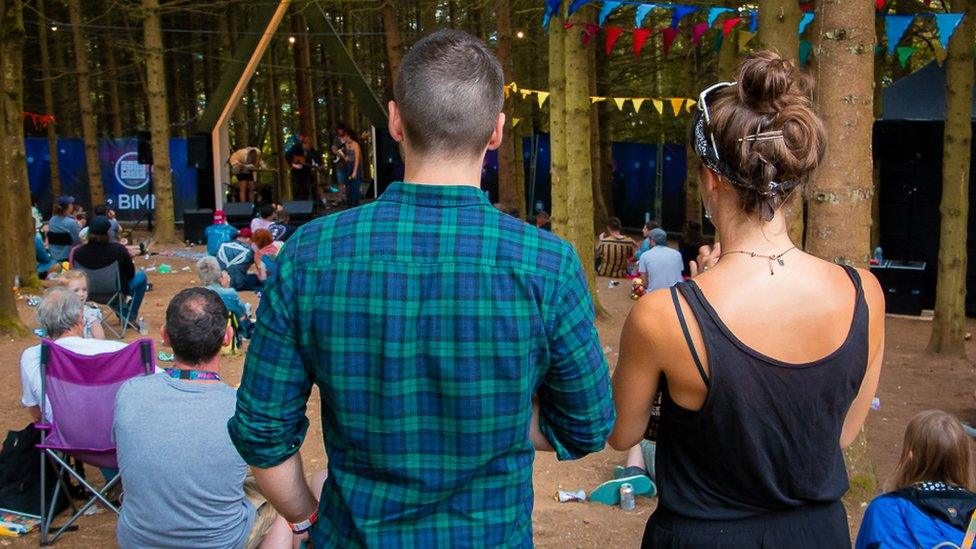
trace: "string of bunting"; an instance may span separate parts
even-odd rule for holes
[[[616,97],[590,96],[591,105],[600,102],[608,101],[622,111],[628,102],[632,104],[635,113],[639,114],[643,105],[647,103],[651,103],[660,116],[665,113],[665,104],[669,104],[673,115],[676,117],[691,110],[696,103],[693,99],[681,97],[664,97],[660,98],[644,97]],[[523,99],[527,99],[531,95],[535,95],[540,108],[544,106],[550,95],[549,91],[519,87],[517,83],[513,82],[505,86],[506,98],[513,94],[520,94]],[[513,117],[513,128],[521,120]]]
[[[39,129],[44,129],[49,125],[55,123],[56,120],[54,115],[48,114],[41,114],[25,111],[22,114],[24,119],[30,120],[34,128]]]

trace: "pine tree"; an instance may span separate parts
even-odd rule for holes
[[[70,21],[72,30],[77,76],[78,103],[80,108],[81,126],[84,140],[87,172],[89,180],[90,196],[93,205],[101,204],[104,200],[98,149],[97,128],[90,86],[90,72],[87,41],[84,34],[83,23],[81,16],[81,0],[67,0]]]
[[[144,41],[146,53],[146,94],[149,111],[151,139],[153,154],[152,176],[156,194],[155,214],[156,218],[155,237],[159,242],[166,243],[176,242],[174,212],[173,190],[169,149],[170,133],[166,89],[160,9],[159,0],[142,0]]]

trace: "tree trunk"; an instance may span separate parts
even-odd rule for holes
[[[733,31],[727,36],[725,36],[722,42],[718,57],[718,76],[720,80],[731,80],[733,77],[740,63],[740,58],[738,44],[738,32]]]
[[[436,30],[437,24],[437,20],[436,16],[438,0],[418,0],[418,7],[420,14],[421,29],[422,35],[427,35],[432,33]]]
[[[289,179],[289,167],[285,158],[285,135],[281,123],[281,110],[282,102],[279,82],[276,69],[277,65],[276,44],[272,43],[269,49],[269,57],[270,65],[267,69],[268,73],[269,99],[271,103],[270,111],[271,141],[272,145],[271,150],[275,160],[277,189],[276,199],[281,203],[293,200],[291,185]]]
[[[548,35],[549,47],[549,131],[551,155],[551,220],[553,232],[564,238],[569,238],[568,227],[570,213],[567,208],[567,183],[566,176],[567,162],[565,109],[566,103],[566,78],[564,54],[566,34],[577,34],[571,30],[563,30],[562,18],[554,16],[551,21]]]
[[[943,154],[940,243],[935,313],[928,351],[965,358],[967,245],[967,228],[968,224],[973,101],[973,43],[976,38],[976,0],[955,0],[952,5],[953,11],[966,14],[949,42],[946,73],[946,109]]]
[[[118,82],[119,78],[115,49],[111,44],[109,40],[106,40],[104,46],[106,50],[107,64],[107,78],[109,86],[109,111],[112,135],[110,136],[117,139],[123,137],[123,127],[121,113],[121,107]]]
[[[169,147],[170,130],[168,117],[163,42],[161,27],[159,0],[142,0],[143,13],[144,45],[146,53],[146,92],[150,118],[149,122],[154,163],[152,167],[152,174],[156,197],[155,212],[156,219],[155,236],[158,241],[164,243],[176,243],[173,194]]]
[[[20,0],[0,0],[0,114],[0,191],[4,197],[3,206],[0,210],[0,230],[9,236],[0,242],[0,253],[7,260],[0,262],[0,332],[22,334],[26,331],[18,315],[15,295],[11,290],[18,276],[21,285],[36,285],[34,246],[34,226],[30,216],[29,193],[23,127],[23,54],[25,31]]]
[[[38,38],[40,51],[45,109],[46,114],[55,115],[54,100],[47,31],[47,20],[45,15],[44,0],[36,0],[36,9],[38,13]],[[57,197],[61,194],[60,189],[59,165],[57,139],[57,125],[61,122],[59,117],[55,123],[49,124],[46,129],[50,159],[51,183],[52,196]],[[61,116],[60,108],[55,116]]]
[[[603,185],[601,168],[603,163],[600,135],[602,130],[600,123],[598,110],[594,106],[588,105],[589,117],[592,192],[593,206],[593,227],[604,227],[609,216],[602,191]],[[596,78],[597,54],[598,48],[593,48],[587,48],[588,64],[590,69],[587,74],[588,96],[598,96]]]
[[[881,179],[880,175],[881,167],[881,159],[876,159],[873,165],[872,175],[874,194],[875,198],[872,203],[871,244],[872,249],[880,245],[881,237],[880,212],[880,191]],[[885,64],[877,61],[874,65],[874,80],[873,109],[875,121],[883,118],[883,81],[885,74]],[[875,27],[876,35],[880,39],[884,34],[884,17],[876,17]]]
[[[396,8],[393,0],[382,0],[381,11],[387,57],[387,64],[389,69],[390,75],[391,88],[398,72],[402,57],[402,43],[396,16]]]
[[[308,36],[304,17],[300,13],[296,13],[291,16],[291,24],[292,32],[296,39],[293,48],[294,65],[295,69],[296,92],[299,106],[299,125],[301,133],[306,136],[313,148],[318,148],[314,105],[309,71],[310,67],[310,52]]]
[[[93,206],[103,203],[103,190],[99,160],[96,124],[90,88],[90,74],[87,43],[82,30],[81,7],[81,0],[67,0],[73,39],[77,73],[77,86],[81,120],[81,127],[83,135],[91,202]]]
[[[525,219],[525,190],[522,179],[516,171],[515,160],[517,145],[513,129],[514,105],[517,94],[513,92],[506,101],[506,118],[504,139],[498,153],[498,182],[499,200],[508,208],[516,210],[519,218]],[[496,7],[497,56],[504,70],[505,83],[514,81],[512,55],[512,30],[509,0],[498,0]]]
[[[599,171],[600,193],[606,217],[615,216],[615,209],[613,201],[613,170],[612,147],[612,133],[610,107],[609,101],[603,101],[595,104],[596,117],[598,122],[599,153],[594,169]],[[597,61],[593,71],[596,79],[596,91],[595,95],[603,97],[613,96],[612,85],[612,79],[610,75],[610,61],[602,48],[594,47]],[[646,108],[652,108],[648,104]],[[605,219],[599,223],[605,223]]]
[[[797,64],[799,45],[799,37],[797,31],[801,17],[799,5],[796,1],[786,0],[759,0],[759,39],[761,43],[761,47],[775,52],[785,59]],[[803,248],[803,239],[804,225],[803,210],[804,206],[802,197],[797,192],[794,197],[787,205],[789,220],[789,233],[792,241],[799,247]]]
[[[602,316],[607,314],[600,304],[596,287],[596,274],[594,265],[595,247],[595,234],[592,216],[585,214],[594,210],[591,153],[589,73],[591,69],[588,54],[575,32],[556,32],[564,41],[565,108],[564,128],[567,132],[563,146],[566,152],[565,184],[566,192],[565,202],[561,205],[563,210],[570,214],[564,232],[566,239],[572,243],[583,266],[597,312]],[[581,12],[573,16],[577,23],[585,22]]]
[[[818,42],[814,71],[818,78],[816,97],[827,131],[827,148],[824,162],[815,174],[809,200],[806,239],[806,251],[829,261],[863,266],[867,264],[870,247],[870,227],[873,186],[872,176],[873,70],[875,40],[874,5],[858,0],[818,0],[817,30]]]
[[[692,146],[685,145],[686,166],[685,193],[685,222],[694,221],[701,224],[702,220],[702,206],[698,173],[700,161]],[[701,89],[699,73],[700,60],[699,56],[701,46],[692,46],[689,58],[686,62],[685,81],[685,89],[688,97],[697,99]]]

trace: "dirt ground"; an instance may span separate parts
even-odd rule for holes
[[[878,396],[881,402],[881,409],[870,413],[867,428],[870,446],[881,481],[889,476],[898,458],[904,425],[915,412],[930,408],[944,408],[970,421],[976,419],[972,394],[975,387],[972,363],[932,356],[923,352],[931,329],[925,321],[889,318],[887,325],[887,353]],[[590,490],[609,477],[624,455],[609,448],[576,462],[559,463],[549,454],[538,454],[534,466],[535,510],[533,518],[535,543],[542,548],[638,547],[646,519],[654,508],[656,500],[639,498],[637,510],[632,512],[590,503],[559,503],[553,498],[558,490]],[[196,285],[191,260],[177,257],[152,256],[149,260],[138,258],[135,266],[148,268],[153,290],[147,294],[142,312],[161,350],[158,333],[169,298],[180,289]],[[7,356],[7,382],[0,387],[0,431],[24,428],[29,417],[20,405],[19,356],[26,347],[35,343],[36,337],[0,340],[0,355]],[[632,304],[627,283],[610,289],[605,278],[599,281],[601,302],[613,316],[598,322],[598,328],[611,368],[616,362],[620,328]],[[95,516],[81,518],[79,530],[65,535],[58,543],[58,547],[114,547],[115,517],[101,508]],[[326,461],[319,423],[319,405],[309,405],[311,427],[302,451],[307,470],[325,469]],[[222,375],[229,384],[236,385],[240,379],[243,356],[224,359]],[[39,537],[34,533],[24,538],[0,538],[0,545],[36,546]],[[865,502],[849,502],[852,532],[856,533]],[[29,327],[36,327],[33,310],[22,299],[19,306],[22,318]],[[173,274],[159,274],[158,269],[164,262],[172,267]],[[242,293],[242,297],[256,306],[257,298],[253,293]],[[199,253],[206,250],[197,246],[176,251]],[[969,356],[976,356],[975,342],[968,345]],[[976,333],[976,321],[971,320],[971,330]],[[130,331],[127,340],[135,339],[137,335]]]

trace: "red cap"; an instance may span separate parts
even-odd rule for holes
[[[213,224],[222,224],[226,222],[226,218],[223,210],[216,210],[213,215]]]
[[[238,236],[240,237],[247,238],[251,238],[252,234],[250,229],[246,227],[245,227],[241,229],[240,230]]]

